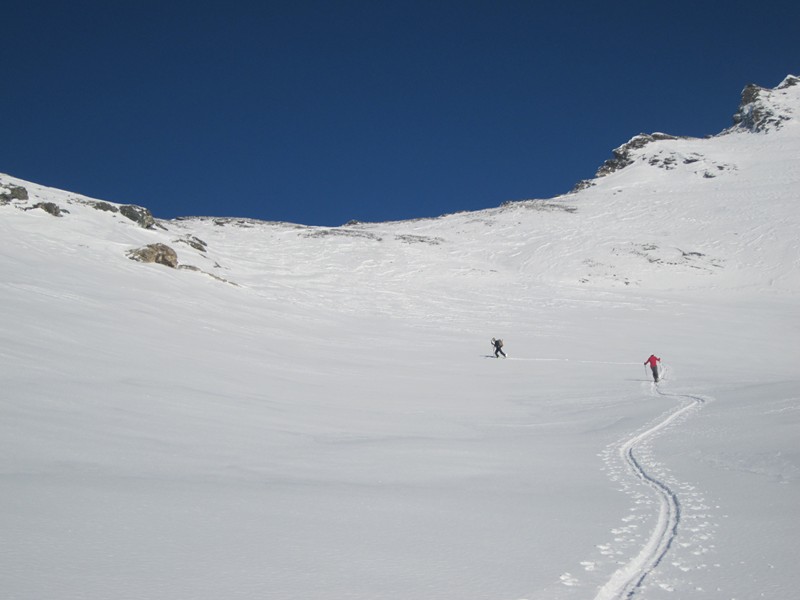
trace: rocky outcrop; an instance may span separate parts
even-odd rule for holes
[[[574,194],[580,191],[587,189],[596,185],[595,181],[588,179],[584,179],[576,183],[573,187],[568,193],[570,194]]]
[[[40,202],[31,207],[33,209],[39,208],[52,215],[56,217],[62,217],[64,212],[69,212],[64,210],[63,210],[56,204],[52,202]]]
[[[207,252],[207,243],[193,235],[187,234],[187,235],[174,241],[177,243],[184,243],[201,252]]]
[[[613,150],[613,158],[606,161],[601,166],[596,173],[595,177],[602,177],[619,170],[633,163],[634,159],[632,155],[634,150],[638,150],[655,141],[679,139],[675,136],[661,133],[655,133],[651,134],[639,134],[623,145]]]
[[[136,249],[127,251],[128,257],[132,260],[147,263],[158,263],[173,268],[178,268],[178,260],[176,252],[170,247],[165,244],[159,243],[155,243]]]
[[[790,120],[791,115],[783,113],[780,106],[775,100],[775,95],[781,91],[800,84],[800,78],[789,74],[781,84],[774,89],[767,89],[754,84],[747,85],[742,92],[740,104],[737,111],[733,116],[734,130],[743,129],[756,133],[760,133],[775,129],[780,129],[786,121]]]
[[[14,200],[28,200],[29,196],[26,188],[11,184],[6,184],[4,185],[0,185],[0,204],[7,204]]]
[[[595,178],[582,180],[573,186],[568,194],[574,194],[583,190],[587,189],[596,185],[595,179],[603,177],[627,167],[635,162],[634,152],[643,148],[649,144],[657,141],[682,139],[676,136],[657,132],[650,134],[638,134],[626,143],[612,151],[613,158],[606,160],[600,167],[595,174]]]
[[[155,228],[156,222],[153,216],[149,210],[143,207],[134,205],[124,205],[119,208],[119,212],[126,217],[135,222],[141,227],[147,229]]]
[[[89,201],[87,204],[93,208],[100,211],[116,213],[120,210],[115,206],[107,202],[99,201]]]
[[[237,284],[214,274],[203,270],[195,266],[186,264],[179,264],[176,252],[170,246],[160,243],[154,243],[137,249],[129,250],[126,255],[132,260],[145,263],[155,263],[164,265],[174,269],[190,271],[201,273],[221,282],[236,286]]]
[[[800,77],[792,75],[788,75],[781,84],[778,85],[776,89],[781,90],[796,86],[796,85],[800,85]]]
[[[750,84],[744,88],[740,104],[737,111],[733,116],[733,121],[734,125],[755,132],[763,131],[768,122],[774,118],[774,114],[759,101],[761,94],[766,90],[754,84]]]

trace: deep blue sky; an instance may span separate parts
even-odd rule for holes
[[[730,125],[743,87],[750,82],[773,88],[789,73],[800,75],[800,1],[539,2],[535,1],[235,1],[10,1],[3,4],[0,94],[0,172],[110,201],[145,205],[161,218],[193,215],[238,216],[321,225],[414,218],[491,207],[510,199],[547,198],[567,191],[580,179],[590,177],[613,149],[641,131],[700,136],[717,133]]]

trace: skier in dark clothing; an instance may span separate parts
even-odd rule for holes
[[[494,348],[495,352],[495,357],[498,358],[501,354],[505,359],[507,355],[502,351],[503,344],[503,340],[499,339],[492,338],[491,342]]]
[[[642,364],[649,364],[651,368],[654,380],[654,382],[658,382],[659,380],[658,364],[662,360],[654,355],[652,355]]]

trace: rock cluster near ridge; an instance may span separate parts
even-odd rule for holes
[[[63,191],[46,188],[33,184],[23,186],[18,184],[18,180],[0,174],[0,206],[9,206],[24,212],[41,210],[52,216],[60,218],[68,216],[73,219],[79,219],[86,214],[86,208],[106,213],[112,218],[125,217],[123,221],[140,228],[148,230],[158,229],[168,231],[166,224],[156,220],[149,209],[136,205],[122,205],[89,198]],[[236,284],[191,264],[180,264],[177,250],[164,243],[152,243],[139,247],[126,250],[125,255],[136,262],[160,264],[172,268],[198,272],[229,284]],[[198,257],[204,256],[208,248],[206,242],[191,234],[186,234],[172,241],[185,245],[198,253]],[[221,268],[219,264],[212,260],[213,268]]]
[[[0,185],[0,205],[8,204],[15,200],[28,200],[28,193],[25,187],[12,184]]]
[[[635,136],[630,140],[612,151],[613,157],[605,161],[599,168],[595,174],[595,179],[607,176],[624,168],[634,163],[637,158],[637,151],[654,142],[667,140],[688,139],[661,133],[646,134],[642,133]],[[591,187],[596,184],[590,179],[588,180],[582,180],[573,187],[570,193],[575,193],[584,189]],[[668,160],[666,164],[668,165],[672,162]]]
[[[55,217],[62,217],[64,213],[69,211],[64,210],[59,206],[52,202],[41,202],[34,205],[30,208],[37,209],[41,209]]]
[[[149,210],[143,207],[132,205],[124,205],[119,208],[119,213],[128,218],[136,223],[143,228],[148,229],[153,228],[156,224],[154,217]]]
[[[800,84],[800,78],[791,75],[786,77],[780,85],[773,89],[768,89],[752,84],[748,85],[744,89],[739,107],[733,118],[735,128],[745,129],[757,133],[761,133],[774,129],[779,129],[794,116],[788,107],[779,105],[778,102],[787,89],[796,85]]]
[[[613,158],[606,161],[601,166],[596,173],[596,177],[602,177],[626,167],[634,162],[633,151],[644,148],[647,145],[655,141],[664,140],[670,140],[679,139],[675,136],[661,133],[654,133],[652,134],[639,134],[623,145],[613,150]]]
[[[178,268],[178,258],[176,252],[168,245],[161,243],[154,243],[140,248],[127,251],[127,254],[130,259],[140,262],[161,264],[173,268]]]

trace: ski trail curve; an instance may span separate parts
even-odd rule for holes
[[[678,533],[678,528],[681,521],[681,504],[677,494],[668,485],[651,474],[636,456],[636,449],[644,442],[658,434],[681,417],[704,404],[705,400],[699,397],[688,395],[664,393],[656,386],[657,393],[663,396],[685,399],[689,401],[678,407],[657,423],[644,431],[640,432],[621,444],[618,451],[631,475],[652,489],[659,502],[659,511],[656,524],[649,538],[636,556],[614,572],[610,579],[600,589],[593,600],[626,600],[632,598],[649,574],[658,566],[669,550]]]

